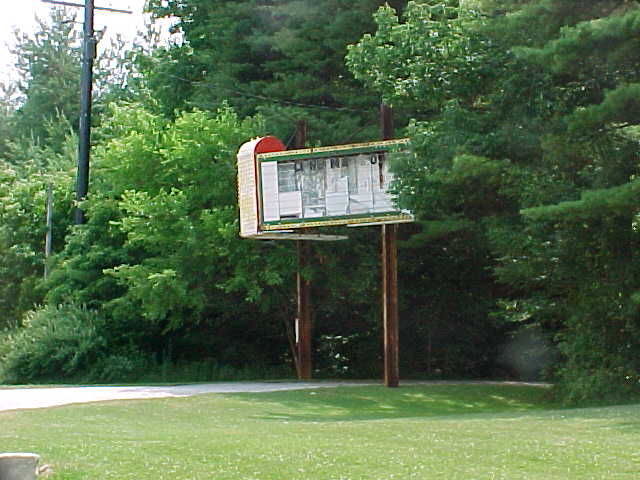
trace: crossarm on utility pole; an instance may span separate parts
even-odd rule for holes
[[[81,4],[63,1],[55,0],[40,0],[44,3],[47,3],[57,5],[83,8],[86,6]],[[108,7],[94,7],[94,10],[98,10],[112,12],[117,13],[132,14],[133,12],[129,10],[116,9]]]

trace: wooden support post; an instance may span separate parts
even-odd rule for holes
[[[297,367],[298,376],[300,380],[310,380],[312,377],[312,314],[311,291],[311,282],[303,277],[301,272],[308,264],[311,254],[311,248],[307,241],[296,241],[298,258],[297,285],[297,312],[296,323]],[[306,143],[307,133],[307,122],[304,120],[299,120],[296,125],[295,148],[304,148]]]
[[[398,297],[397,266],[397,235],[398,227],[396,223],[391,225],[381,225],[382,287],[384,344],[384,382],[386,387],[399,387],[399,338]],[[393,139],[394,133],[392,109],[387,104],[381,104],[380,117],[382,140]]]
[[[384,382],[386,387],[399,387],[399,350],[398,305],[397,262],[397,246],[396,242],[398,225],[382,225],[382,245],[383,309],[384,344]]]
[[[394,135],[393,114],[392,108],[386,104],[382,103],[380,109],[380,120],[381,132],[382,140],[389,140],[393,139]]]
[[[306,120],[300,120],[296,122],[296,126],[295,141],[294,148],[299,149],[304,149],[306,145],[308,128],[308,124]]]
[[[298,366],[298,374],[300,380],[308,380],[312,378],[312,317],[311,294],[311,282],[303,277],[302,271],[308,263],[310,254],[310,247],[307,241],[297,241],[298,259],[297,286],[298,309],[297,307],[297,344]]]

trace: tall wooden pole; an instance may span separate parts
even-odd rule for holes
[[[298,376],[300,380],[310,380],[312,377],[312,314],[311,291],[311,282],[303,277],[302,272],[308,264],[311,254],[311,250],[308,241],[296,241],[298,258],[297,285],[297,315],[296,322],[297,358]],[[297,123],[296,129],[295,148],[304,148],[306,143],[307,131],[307,122],[302,120]]]
[[[298,374],[300,380],[308,380],[312,378],[312,317],[311,294],[311,282],[303,277],[300,271],[308,265],[310,250],[308,242],[297,240],[298,261],[297,284],[297,297],[298,301],[297,316],[297,344],[298,366]]]
[[[399,339],[398,316],[398,294],[397,271],[397,224],[390,224],[382,226],[382,261],[383,289],[383,314],[384,336],[384,382],[387,387],[399,387]]]
[[[399,386],[399,336],[397,264],[397,224],[390,224],[381,226],[382,262],[382,289],[383,311],[384,343],[384,380],[385,386],[394,388]],[[382,140],[388,140],[393,138],[394,132],[392,117],[392,109],[383,103],[380,110]]]

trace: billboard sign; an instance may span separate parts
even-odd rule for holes
[[[241,237],[254,237],[302,228],[344,225],[356,226],[383,223],[398,223],[414,221],[410,212],[398,210],[390,190],[394,177],[389,168],[389,154],[408,150],[408,140],[395,140],[287,151],[275,137],[265,137],[247,143],[242,146],[238,154],[238,170],[241,225]]]

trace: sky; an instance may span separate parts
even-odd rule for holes
[[[14,37],[13,33],[16,28],[23,32],[33,32],[36,26],[35,16],[45,19],[49,18],[51,9],[55,7],[52,3],[45,3],[40,0],[0,0],[0,5],[5,6],[4,13],[0,17],[0,82],[15,78],[12,67],[15,62],[9,51],[14,42]],[[107,26],[105,43],[109,44],[109,37],[119,33],[126,39],[131,39],[135,36],[136,32],[144,27],[144,17],[142,12],[146,0],[95,0],[95,7],[107,7],[133,11],[132,15],[95,10],[94,27],[97,32]],[[78,12],[77,21],[83,22],[83,8],[75,8]],[[71,3],[84,4],[84,0],[65,0]]]

